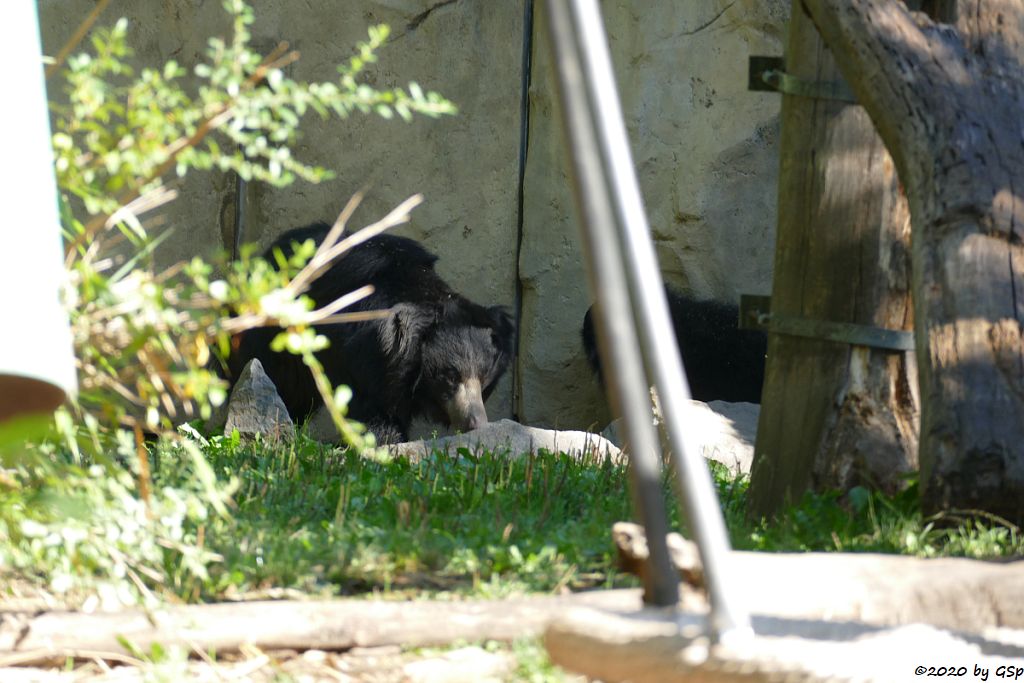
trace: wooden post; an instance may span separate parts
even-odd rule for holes
[[[913,325],[909,293],[909,214],[891,160],[865,111],[857,105],[832,99],[785,95],[783,100],[778,222],[772,301],[772,315],[907,330]],[[908,353],[773,333],[769,335],[767,368],[751,480],[750,511],[753,516],[774,515],[809,488],[848,488],[861,483],[893,491],[903,484],[903,474],[917,468],[917,430],[916,373]],[[798,0],[793,3],[784,71],[808,83],[832,83],[842,80],[837,67]]]
[[[908,11],[902,3],[882,0],[804,0],[854,91],[869,113],[893,155],[909,197],[913,223],[915,327],[922,399],[921,454],[924,509],[928,512],[954,508],[992,512],[1019,524],[1024,523],[1024,166],[1024,5],[1018,0],[960,1],[955,30]]]

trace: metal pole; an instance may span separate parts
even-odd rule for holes
[[[656,431],[653,425],[649,394],[628,299],[624,269],[618,253],[615,220],[617,213],[611,203],[610,179],[599,152],[599,138],[585,83],[576,31],[566,2],[548,0],[547,5],[550,42],[556,58],[564,124],[571,147],[576,204],[582,224],[581,233],[591,290],[596,296],[596,326],[598,346],[605,367],[614,370],[606,374],[609,398],[615,413],[622,416],[630,449],[630,467],[634,508],[645,528],[650,556],[649,570],[645,578],[645,600],[657,606],[674,606],[679,602],[678,578],[672,566],[666,546],[667,523],[660,483],[660,458]]]
[[[49,415],[77,391],[75,361],[67,311],[61,303],[60,290],[67,277],[62,265],[63,253],[56,186],[36,1],[30,0],[6,0],[0,4],[0,23],[9,30],[6,45],[17,57],[5,68],[5,93],[10,99],[3,116],[4,128],[14,134],[7,136],[8,161],[0,167],[0,192],[6,216],[0,226],[0,242],[8,255],[0,272],[0,311],[8,331],[0,335],[0,423],[11,418]]]
[[[600,11],[596,0],[548,0],[549,15],[566,14],[570,27],[565,38],[559,33],[554,41],[571,40],[578,50],[587,118],[597,137],[597,148],[590,153],[599,157],[608,196],[601,208],[609,205],[614,214],[612,239],[604,242],[604,250],[617,250],[624,270],[633,316],[628,318],[638,332],[646,372],[659,393],[667,434],[672,445],[671,454],[679,496],[701,554],[711,607],[710,627],[716,639],[740,639],[752,634],[748,616],[724,590],[729,548],[724,522],[709,474],[684,423],[689,404],[690,394],[671,325],[667,304],[629,148]],[[616,353],[611,356],[613,375],[621,371]],[[580,106],[578,101],[563,96],[563,107]],[[615,335],[611,337],[618,346],[635,341]],[[605,312],[600,305],[597,311],[599,324]],[[561,69],[564,90],[570,89]],[[573,153],[579,153],[579,145],[574,142]],[[632,394],[622,402],[636,400]],[[602,289],[596,289],[600,303]],[[586,203],[594,197],[583,195]],[[574,118],[567,112],[566,121]]]

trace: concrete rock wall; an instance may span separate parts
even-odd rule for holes
[[[265,246],[286,229],[318,220],[333,221],[353,193],[366,186],[367,196],[352,223],[355,228],[373,222],[410,195],[421,192],[427,201],[413,212],[413,221],[393,232],[421,240],[441,257],[437,269],[454,287],[479,303],[514,305],[516,281],[515,261],[519,164],[521,70],[523,10],[521,2],[397,0],[259,0],[254,6],[253,44],[266,54],[282,40],[301,53],[301,59],[287,69],[296,80],[334,80],[336,65],[347,61],[371,24],[387,23],[393,31],[366,80],[376,87],[404,86],[412,81],[446,96],[459,107],[459,115],[435,120],[419,116],[410,123],[357,115],[343,121],[307,116],[303,137],[293,150],[298,158],[333,170],[337,177],[318,185],[301,182],[280,190],[254,182],[247,187],[245,240]],[[122,15],[130,19],[129,38],[139,64],[154,65],[173,58],[190,70],[202,60],[210,36],[229,36],[230,24],[219,0],[124,0],[110,4],[100,23],[109,25]],[[161,220],[176,231],[158,256],[168,264],[198,254],[209,256],[232,245],[236,199],[234,176],[197,172],[184,180],[179,199],[165,210]],[[54,55],[94,5],[92,0],[39,0],[45,52]],[[511,373],[507,374],[488,402],[488,414],[495,418],[511,415]]]
[[[381,88],[416,81],[457,103],[459,116],[409,123],[357,116],[344,121],[309,118],[295,152],[300,158],[333,169],[337,178],[316,186],[300,182],[282,191],[252,183],[246,191],[246,240],[266,245],[283,230],[315,220],[332,220],[353,192],[367,185],[368,194],[353,223],[368,224],[417,191],[427,200],[397,232],[423,241],[441,257],[437,268],[455,287],[480,303],[515,305],[517,279],[522,287],[520,354],[514,380],[510,372],[487,405],[492,420],[516,414],[522,422],[548,427],[575,428],[606,423],[606,407],[584,365],[578,330],[589,300],[578,246],[560,131],[550,78],[542,3],[535,11],[530,119],[520,236],[519,231],[520,111],[524,0],[262,0],[255,4],[254,44],[265,52],[286,39],[303,57],[288,69],[298,79],[330,80],[372,23],[389,23],[393,33],[368,81]],[[605,15],[636,162],[662,267],[668,280],[701,296],[733,299],[741,292],[768,292],[773,247],[778,96],[746,92],[746,61],[749,54],[779,54],[788,3],[778,0],[700,0],[693,3],[603,0]],[[131,43],[140,64],[155,65],[172,58],[190,69],[201,60],[209,36],[227,35],[230,27],[220,2],[197,0],[125,0],[110,5],[100,23],[129,18]],[[236,199],[234,177],[197,173],[182,182],[180,198],[159,217],[174,233],[159,256],[166,263],[231,247]],[[94,5],[93,0],[38,0],[45,52],[53,55]]]
[[[773,259],[777,166],[778,95],[747,91],[747,56],[781,54],[788,3],[777,0],[704,0],[700,2],[634,2],[606,0],[602,3],[624,114],[659,261],[666,280],[699,297],[736,301],[740,293],[768,293]],[[544,29],[539,24],[535,34],[528,157],[526,168],[523,247],[519,267],[524,290],[519,368],[520,417],[525,423],[564,428],[604,426],[608,417],[604,399],[587,369],[580,342],[580,325],[590,301],[582,261]]]

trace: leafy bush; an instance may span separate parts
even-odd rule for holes
[[[425,94],[418,85],[381,91],[358,81],[389,33],[386,26],[373,27],[349,63],[338,67],[338,82],[297,82],[287,77],[281,68],[298,57],[283,45],[264,58],[249,47],[253,11],[241,0],[224,1],[234,25],[231,40],[210,39],[206,62],[194,68],[199,85],[186,88],[185,70],[174,61],[135,74],[128,64],[127,23],[122,19],[113,28],[94,32],[91,51],[68,59],[66,104],[55,105],[57,121],[54,139],[58,184],[65,196],[63,216],[69,245],[67,263],[72,280],[68,300],[81,376],[80,407],[106,425],[140,425],[153,430],[195,415],[209,416],[208,398],[223,401],[223,383],[208,371],[211,338],[226,350],[228,335],[244,325],[278,322],[290,328],[286,346],[306,356],[326,343],[309,329],[311,304],[291,278],[313,254],[308,248],[281,273],[246,259],[221,279],[212,278],[213,268],[198,259],[156,273],[151,256],[160,239],[149,236],[138,216],[175,196],[161,184],[171,172],[181,177],[193,169],[230,171],[280,186],[299,178],[316,182],[331,175],[326,169],[305,164],[290,152],[303,116],[309,113],[345,117],[354,112],[410,118],[414,113],[435,116],[454,112],[454,107],[435,92]],[[127,239],[131,246],[129,257],[118,261],[116,248]],[[389,224],[401,222],[414,202],[392,217]],[[229,311],[242,313],[242,320],[229,318]]]
[[[105,607],[154,600],[153,588],[163,594],[180,591],[184,583],[208,580],[208,566],[222,558],[204,547],[200,537],[211,515],[224,515],[236,485],[230,482],[217,482],[201,453],[191,443],[163,444],[164,457],[187,463],[192,474],[164,487],[151,487],[146,471],[147,463],[130,439],[122,439],[115,453],[116,461],[81,465],[66,461],[56,444],[45,443],[20,451],[15,458],[8,458],[0,498],[0,570],[10,582],[20,578],[33,585],[33,595],[48,595],[61,601],[82,602],[86,608],[98,602]]]
[[[324,244],[319,251],[309,242],[275,268],[245,252],[239,262],[214,266],[198,259],[157,271],[152,253],[166,235],[149,235],[140,217],[176,197],[164,180],[193,171],[227,171],[282,187],[297,179],[318,182],[331,172],[296,159],[291,150],[303,117],[375,113],[386,118],[453,114],[453,104],[413,83],[405,89],[376,90],[360,80],[388,35],[387,26],[373,26],[350,60],[338,68],[338,81],[304,83],[287,77],[282,68],[298,57],[283,44],[264,57],[249,47],[253,11],[243,0],[224,0],[233,30],[230,39],[212,38],[193,79],[176,61],[134,72],[125,19],[91,34],[91,51],[69,57],[64,74],[64,101],[56,103],[53,142],[66,246],[65,301],[71,320],[81,390],[76,401],[59,411],[46,438],[25,442],[9,432],[0,479],[0,574],[45,584],[48,592],[68,598],[130,603],[159,594],[196,595],[206,591],[210,566],[222,558],[205,546],[206,531],[232,524],[227,512],[237,481],[230,475],[218,479],[206,460],[194,431],[183,437],[173,426],[193,417],[206,417],[225,397],[225,382],[214,372],[216,351],[226,352],[232,334],[252,325],[277,324],[285,328],[277,343],[306,359],[339,429],[355,446],[367,445],[360,427],[343,420],[348,389],[331,387],[312,354],[327,344],[311,324],[345,319],[343,300],[316,311],[304,288],[351,240]],[[378,232],[405,220],[419,198],[414,196],[372,227]],[[337,235],[360,200],[356,196],[339,218]]]

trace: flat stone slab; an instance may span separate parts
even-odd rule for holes
[[[460,449],[467,449],[473,453],[487,451],[507,454],[514,457],[543,450],[553,453],[564,453],[577,458],[591,458],[602,460],[606,457],[617,463],[625,461],[620,449],[602,436],[583,431],[567,431],[551,430],[527,426],[507,419],[492,422],[479,429],[460,434],[391,445],[387,447],[393,454],[406,456],[414,460],[423,458],[437,450],[453,454]]]

